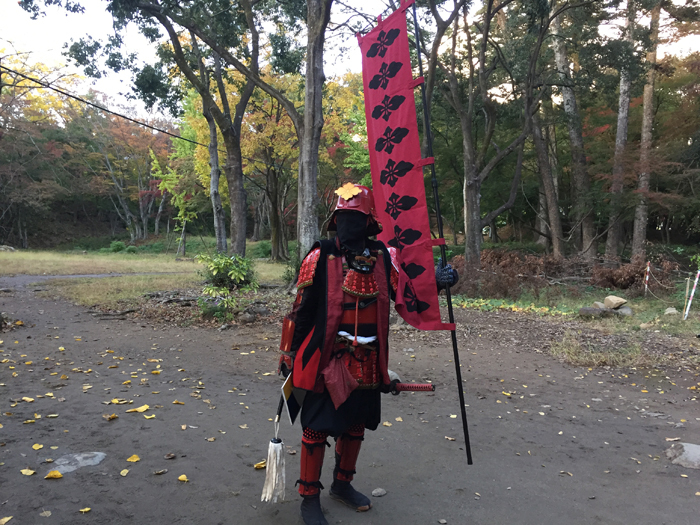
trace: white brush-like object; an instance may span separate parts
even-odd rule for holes
[[[279,500],[284,500],[285,494],[285,468],[284,443],[278,438],[279,426],[279,413],[274,421],[275,429],[275,436],[270,442],[268,450],[268,455],[266,463],[266,476],[261,497],[261,501],[271,502],[275,503]]]

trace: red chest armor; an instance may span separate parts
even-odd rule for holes
[[[339,337],[336,344],[336,351],[343,354],[341,358],[352,376],[359,384],[359,388],[375,388],[379,386],[378,352],[375,341],[364,346]],[[356,295],[352,295],[346,291],[345,282],[343,288],[344,309],[341,318],[341,325],[359,326],[357,325],[377,325],[377,302],[373,301],[363,308],[360,303],[362,299]],[[355,274],[364,277],[372,277],[372,274]],[[368,286],[363,291],[372,290]],[[377,283],[372,278],[375,288]],[[350,304],[355,307],[350,309]]]

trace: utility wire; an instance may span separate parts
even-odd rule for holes
[[[180,136],[166,130],[158,128],[146,123],[116,112],[73,94],[42,81],[28,76],[22,73],[9,68],[0,64],[0,68],[33,82],[45,88],[50,89],[70,98],[105,112],[147,128],[187,142],[207,148],[209,147],[208,145]],[[224,153],[224,150],[217,150]]]

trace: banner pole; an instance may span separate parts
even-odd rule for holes
[[[460,362],[456,333],[456,329],[452,329],[451,336],[459,397],[468,465],[473,465],[465,405]],[[420,84],[423,111],[424,127],[427,141],[428,157],[433,157],[433,140],[424,83]],[[434,163],[430,164],[432,186],[436,209],[438,232],[440,238],[444,240],[442,219],[438,191],[438,187]],[[423,77],[423,71],[420,42],[420,29],[418,24],[416,6],[414,2],[413,7],[413,14],[417,55],[420,76]],[[447,301],[449,322],[455,324],[450,288],[449,286],[445,288]],[[440,245],[443,264],[447,264],[446,247],[444,243]]]

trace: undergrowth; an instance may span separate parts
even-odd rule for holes
[[[602,366],[619,367],[647,367],[659,365],[661,357],[652,355],[644,351],[639,343],[632,343],[627,346],[615,348],[610,347],[600,348],[591,344],[582,344],[572,331],[567,331],[561,341],[552,341],[550,349],[551,355],[575,366],[598,367]]]

